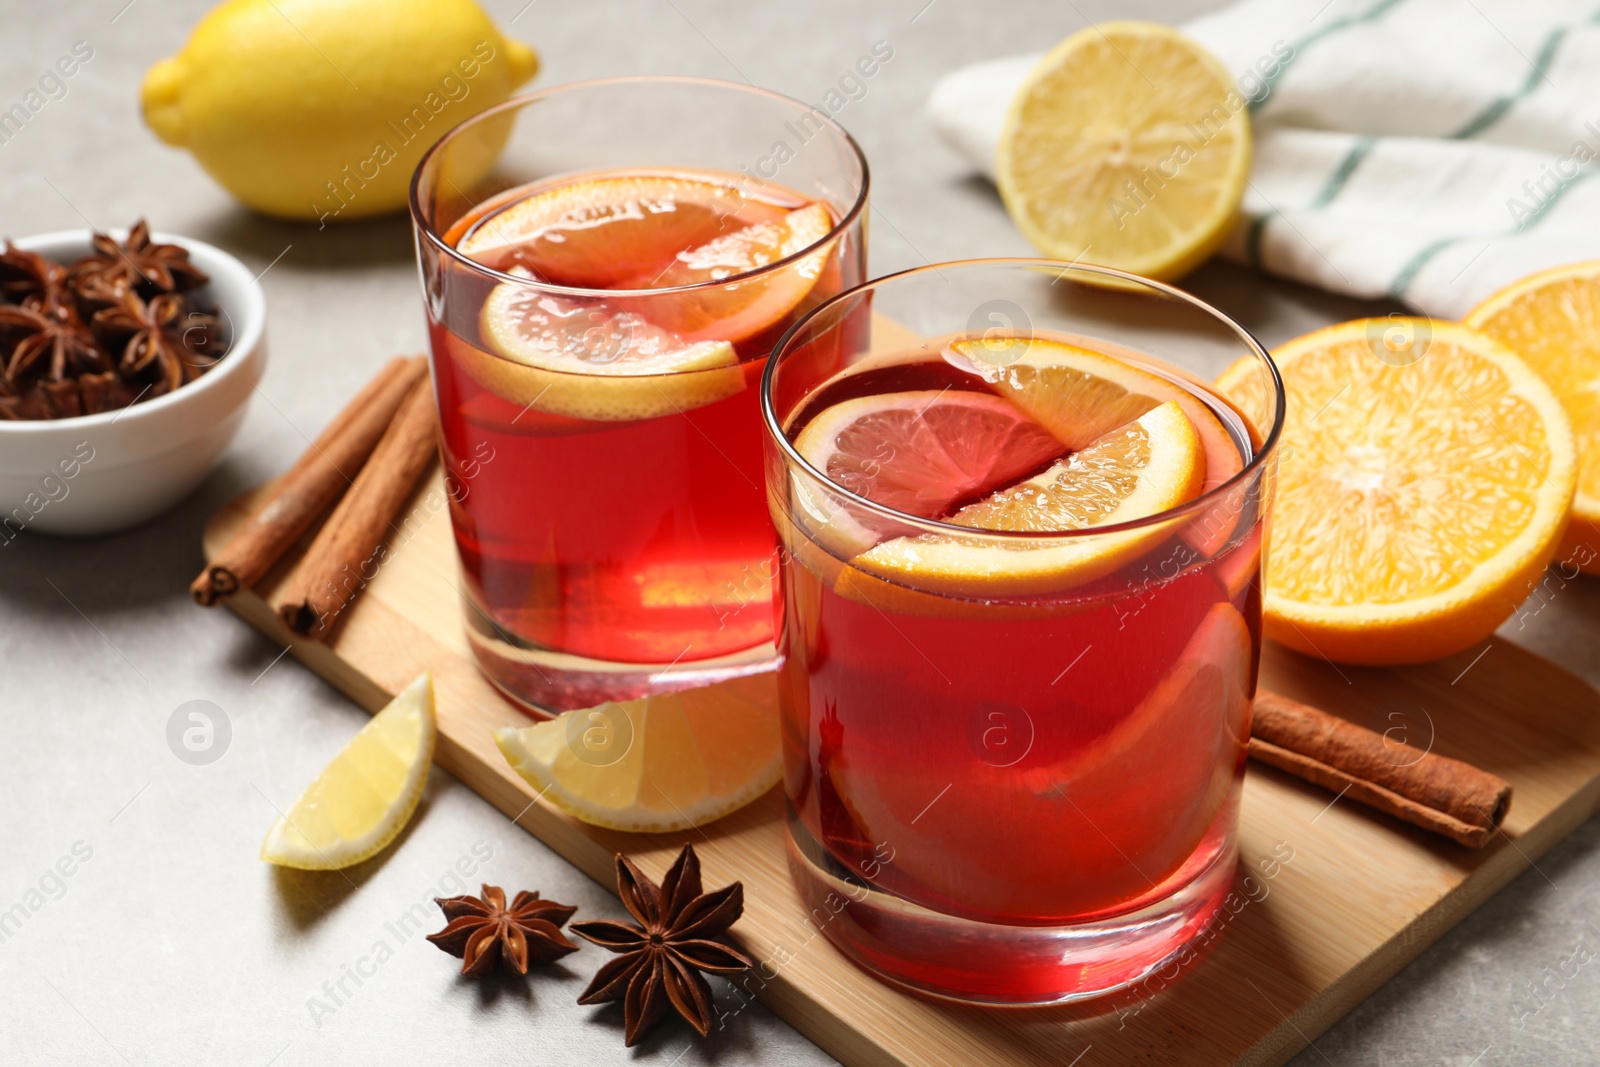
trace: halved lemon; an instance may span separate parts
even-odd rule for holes
[[[819,201],[771,220],[755,223],[679,253],[675,260],[662,271],[635,279],[624,288],[669,288],[718,281],[756,270],[820,246],[791,265],[751,278],[730,280],[724,285],[671,296],[635,298],[639,312],[688,341],[716,339],[738,342],[768,329],[795,309],[817,284],[833,245],[821,244],[833,227],[834,219],[827,206]]]
[[[729,680],[709,686],[564,713],[551,720],[524,728],[499,728],[495,741],[514,770],[545,797],[582,822],[632,832],[668,832],[708,823],[748,804],[771,788],[781,775],[781,761],[774,675],[763,674]]]
[[[736,185],[675,174],[643,174],[598,177],[558,185],[546,191],[516,200],[508,207],[490,214],[459,242],[459,252],[502,272],[520,266],[540,278],[576,288],[611,288],[641,276],[649,277],[668,267],[682,250],[705,244],[749,225],[782,216],[783,207],[743,195]]]
[[[261,859],[275,865],[312,870],[341,869],[364,861],[386,848],[401,832],[419,802],[433,756],[436,731],[432,678],[425,672],[371,719],[271,827],[261,847]]]
[[[1035,247],[1055,258],[1112,266],[1149,277],[1175,278],[1195,268],[1222,244],[1236,214],[1250,170],[1251,138],[1247,109],[1228,70],[1204,48],[1166,25],[1118,21],[1090,26],[1061,42],[1035,66],[1014,98],[1000,137],[996,162],[998,187],[1014,222]]]
[[[980,530],[1022,532],[1062,532],[1117,524],[1143,518],[1174,508],[1198,495],[1205,479],[1205,456],[1200,438],[1177,402],[1168,401],[1035,476],[959,510],[944,521]],[[1159,523],[1145,528],[1028,546],[987,538],[927,533],[888,540],[853,558],[851,566],[874,576],[922,590],[968,597],[1026,595],[1056,591],[1106,575],[1175,531]],[[842,586],[852,574],[848,568],[839,576]]]
[[[1600,261],[1588,261],[1535,274],[1491,296],[1467,315],[1465,324],[1485,332],[1522,357],[1556,394],[1571,420],[1578,450],[1578,480],[1567,532],[1558,547],[1556,558],[1591,574],[1600,574]]]
[[[746,376],[733,345],[725,341],[687,341],[640,316],[600,301],[559,296],[512,283],[503,283],[493,290],[480,313],[480,330],[498,355],[464,344],[451,349],[459,365],[478,382],[501,398],[530,410],[581,419],[617,422],[644,419],[700,408],[746,389]]]
[[[1340,662],[1371,665],[1416,663],[1446,656],[1480,643],[1517,608],[1547,566],[1560,535],[1577,480],[1572,428],[1554,394],[1522,360],[1488,336],[1458,324],[1395,317],[1348,322],[1298,338],[1273,352],[1288,394],[1264,595],[1266,634],[1291,648]],[[1242,360],[1218,379],[1221,390],[1260,379],[1253,366]],[[1248,414],[1266,401],[1246,390],[1237,401]]]

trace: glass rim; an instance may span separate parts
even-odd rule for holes
[[[789,267],[839,237],[857,221],[866,206],[871,174],[864,151],[847,130],[815,106],[775,91],[722,79],[681,75],[628,75],[568,82],[515,96],[464,119],[450,129],[424,153],[413,172],[408,199],[413,225],[434,247],[467,269],[504,282],[513,282],[551,293],[591,298],[603,295],[637,297],[649,295],[693,293],[755,278]],[[642,289],[597,289],[556,285],[495,270],[465,255],[444,240],[421,207],[422,175],[446,147],[469,128],[493,117],[551,97],[578,91],[630,85],[671,84],[738,91],[790,106],[817,117],[848,146],[861,170],[861,184],[854,201],[823,237],[791,255],[749,271],[722,278],[668,288]]]
[[[775,343],[762,374],[760,402],[764,430],[790,463],[794,464],[854,507],[860,507],[884,519],[940,535],[1050,543],[1131,531],[1188,517],[1211,507],[1255,477],[1275,451],[1282,434],[1287,399],[1281,374],[1266,348],[1241,324],[1208,303],[1176,287],[1118,269],[1089,264],[1034,257],[982,257],[926,264],[873,279],[828,299],[795,322]],[[788,354],[792,341],[818,317],[843,302],[889,282],[948,269],[978,266],[1054,270],[1061,276],[1074,271],[1131,282],[1179,300],[1204,313],[1233,331],[1252,355],[1265,364],[1271,376],[1275,398],[1273,423],[1261,446],[1237,472],[1226,481],[1173,508],[1119,523],[1061,531],[1004,531],[967,527],[915,516],[878,503],[844,488],[813,466],[798,452],[778,421],[771,396],[778,363]]]

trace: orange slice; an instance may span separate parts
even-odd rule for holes
[[[667,268],[682,250],[706,244],[744,227],[783,215],[783,207],[747,197],[733,184],[672,175],[634,174],[569,182],[522,199],[487,217],[457,245],[460,252],[494,269],[508,272],[519,266],[541,280],[578,288],[610,288],[641,276],[651,276]]]
[[[1490,337],[1458,324],[1392,317],[1344,323],[1298,338],[1274,352],[1288,398],[1263,595],[1267,635],[1293,648],[1340,662],[1377,665],[1422,662],[1465,650],[1486,639],[1520,604],[1551,558],[1576,487],[1576,461],[1572,430],[1557,398],[1526,363]],[[1224,393],[1238,382],[1260,381],[1254,367],[1242,360],[1218,379]],[[1264,398],[1244,393],[1237,398],[1241,408],[1259,418]]]
[[[1177,402],[1168,401],[1035,476],[957,511],[947,522],[980,530],[1023,532],[1063,532],[1117,524],[1152,516],[1196,497],[1205,479],[1205,456],[1200,438]],[[1025,595],[1057,591],[1108,574],[1174,532],[1162,524],[1150,527],[1024,546],[989,538],[927,533],[888,540],[851,559],[851,566],[876,577],[922,590],[966,597]]]
[[[1063,453],[1062,443],[1007,401],[987,394],[946,390],[917,390],[860,397],[831,406],[810,421],[795,440],[796,450],[835,484],[886,507],[922,518],[939,518],[956,505],[1035,472]]]
[[[562,297],[510,282],[496,286],[480,313],[480,332],[496,352],[492,354],[466,345],[455,350],[459,364],[478,382],[497,395],[524,408],[580,419],[622,421],[652,418],[701,407],[740,392],[747,384],[734,347],[726,341],[687,341],[638,315],[598,302]]]
[[[782,269],[691,293],[635,299],[641,313],[687,340],[719,339],[737,342],[766,330],[790,313],[811,292],[823,270],[832,246],[830,242]],[[814,203],[776,218],[750,225],[679,253],[664,269],[626,281],[624,288],[673,288],[732,278],[799,254],[824,241],[833,226],[833,216],[825,204]]]
[[[1591,574],[1600,574],[1600,260],[1552,269],[1529,277],[1493,295],[1468,314],[1466,324],[1487,333],[1523,358],[1555,393],[1572,421],[1578,452],[1578,480],[1567,532],[1558,548],[1556,558]]]

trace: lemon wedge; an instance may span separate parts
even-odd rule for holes
[[[262,844],[261,859],[275,865],[310,870],[340,869],[362,862],[386,848],[406,825],[420,799],[434,750],[436,727],[432,678],[425,672],[369,721],[273,825]]]
[[[707,823],[739,809],[772,788],[782,773],[774,675],[763,674],[724,681],[710,686],[571,711],[530,727],[498,729],[493,737],[513,769],[541,794],[580,821],[613,829],[637,832],[669,832]]]
[[[997,182],[1008,211],[1023,234],[1047,256],[1120,268],[1152,278],[1177,278],[1197,266],[1223,243],[1241,201],[1250,168],[1251,138],[1247,109],[1227,69],[1207,51],[1169,26],[1120,20],[1089,27],[1064,40],[1035,66],[1013,100],[996,153]]]

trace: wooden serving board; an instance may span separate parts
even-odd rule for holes
[[[1424,667],[1390,670],[1338,668],[1269,646],[1264,655],[1262,684],[1380,730],[1398,728],[1414,743],[1474,763],[1511,780],[1516,794],[1503,833],[1477,852],[1431,836],[1252,762],[1245,779],[1240,870],[1228,921],[1202,953],[1142,988],[1083,1006],[1019,1011],[987,1011],[932,1003],[890,988],[853,966],[827,942],[801,907],[787,877],[779,791],[702,830],[663,836],[630,835],[583,826],[542,801],[507,765],[490,737],[492,728],[528,721],[476,671],[462,630],[457,565],[442,484],[434,474],[412,500],[410,533],[351,608],[329,644],[294,638],[268,610],[264,597],[287,570],[288,560],[256,591],[231,598],[229,607],[371,712],[426,668],[433,672],[438,700],[438,763],[604,886],[613,885],[613,854],[624,850],[657,878],[685,840],[697,845],[710,885],[742,879],[748,904],[736,934],[763,967],[747,988],[846,1065],[972,1065],[1281,1064],[1594,812],[1600,802],[1600,695],[1571,674],[1505,641]],[[214,515],[204,538],[209,556],[263,492],[257,489]]]

